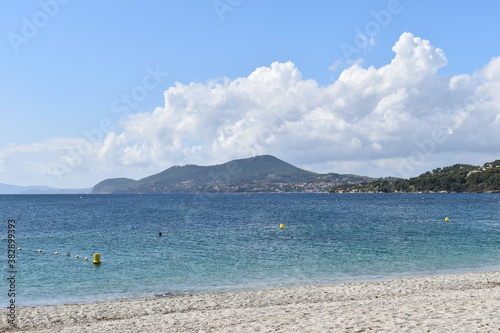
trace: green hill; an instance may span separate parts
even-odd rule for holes
[[[360,183],[354,186],[350,185],[342,185],[333,187],[329,192],[431,192],[500,192],[500,159],[496,161],[479,166],[464,164],[457,164],[442,168],[438,168],[420,175],[420,176],[408,179],[374,180],[376,181]]]
[[[114,178],[112,179],[107,179],[98,183],[98,184],[93,187],[92,192],[92,193],[107,194],[113,193],[113,192],[116,188],[123,187],[130,185],[131,185],[136,182],[135,180],[127,178]]]
[[[342,183],[367,181],[372,178],[352,175],[342,175],[333,173],[327,174],[319,174],[298,168],[273,156],[263,155],[245,159],[234,160],[223,164],[208,166],[187,165],[183,166],[174,166],[157,174],[136,181],[125,178],[109,179],[99,183],[94,188],[92,193],[97,194],[120,193],[197,193],[220,192],[301,192],[305,191],[318,192],[326,192],[331,187]]]

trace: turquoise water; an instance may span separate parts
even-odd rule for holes
[[[0,195],[1,238],[7,237],[7,219],[16,219],[16,246],[23,249],[16,252],[16,305],[23,306],[75,303],[123,299],[135,299],[183,294],[260,289],[373,280],[434,274],[500,270],[500,194],[235,194],[177,195]],[[1,251],[2,273],[7,272],[7,240],[2,240],[5,251]],[[93,253],[101,253],[102,265],[92,265]],[[5,296],[8,289],[6,279],[1,279],[0,292]],[[8,298],[4,297],[2,307],[7,306]],[[281,223],[285,224],[285,229],[278,228]]]

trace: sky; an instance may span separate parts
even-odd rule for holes
[[[480,165],[500,158],[500,7],[500,2],[402,0],[368,1],[297,1],[229,0],[127,1],[26,0],[0,2],[0,183],[19,185],[46,185],[61,188],[87,188],[106,178],[125,177],[139,179],[176,165],[194,164],[211,165],[262,154],[270,154],[299,167],[321,173],[337,172],[380,177],[390,176],[408,178],[436,168],[461,163]]]

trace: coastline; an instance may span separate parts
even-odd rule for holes
[[[131,301],[120,301],[84,304],[46,306],[17,309],[16,317],[17,329],[10,328],[7,322],[7,309],[0,310],[2,318],[0,332],[202,332],[296,332],[500,332],[500,271],[494,272],[445,275],[366,282],[357,282],[325,286],[301,287],[227,293],[218,293],[160,298]]]

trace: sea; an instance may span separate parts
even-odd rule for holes
[[[1,307],[6,307],[13,298],[18,307],[128,300],[219,292],[228,292],[392,279],[410,277],[500,270],[500,194],[353,194],[285,193],[217,194],[109,195],[0,195],[0,226],[2,279],[0,285]],[[10,228],[15,230],[15,241],[9,241]],[[95,253],[100,254],[100,264],[93,264]],[[8,251],[9,244],[15,244],[15,255]],[[15,295],[7,296],[14,282]],[[9,280],[14,275],[15,281]]]

